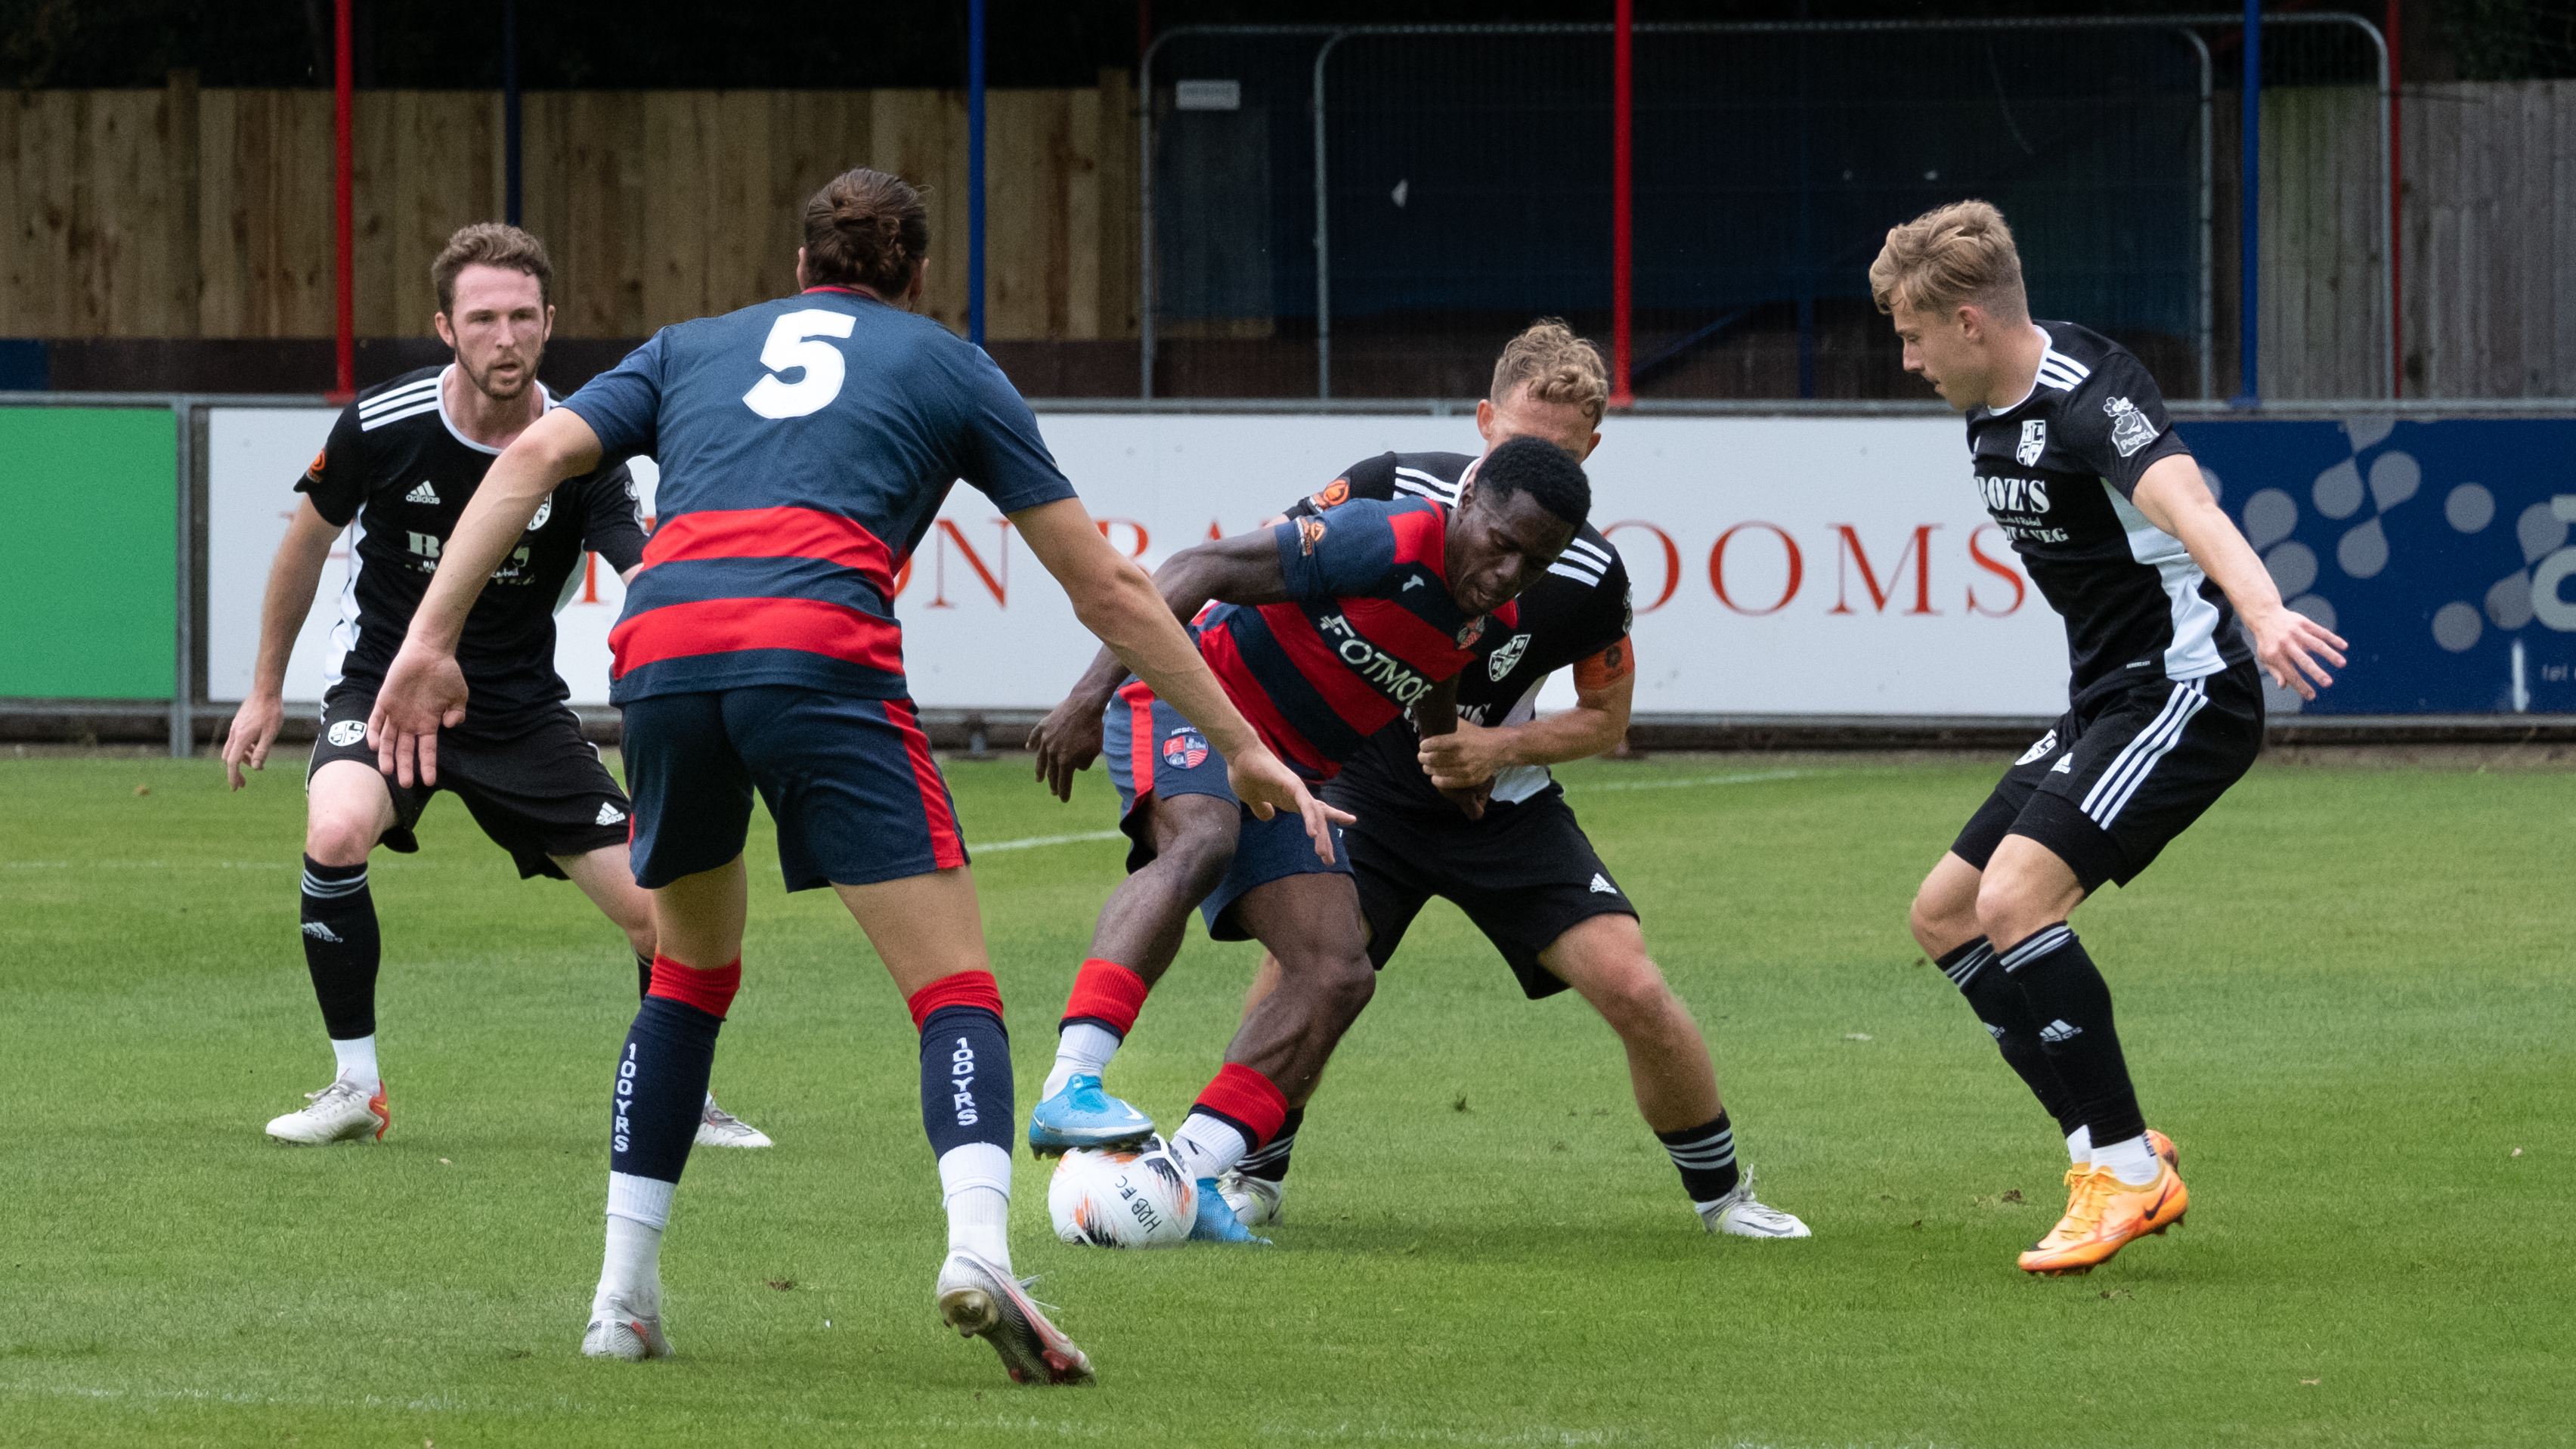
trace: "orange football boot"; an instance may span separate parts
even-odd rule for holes
[[[2168,1161],[2155,1181],[2137,1188],[2123,1183],[2109,1169],[2098,1169],[2084,1176],[2066,1215],[2052,1232],[2016,1261],[2023,1271],[2045,1276],[2078,1275],[2088,1273],[2137,1237],[2161,1234],[2184,1220],[2189,1204],[2187,1188]]]
[[[2148,1129],[2145,1135],[2153,1153],[2165,1163],[2167,1167],[2177,1172],[2179,1168],[2179,1156],[2178,1149],[2169,1137],[2153,1129]]]

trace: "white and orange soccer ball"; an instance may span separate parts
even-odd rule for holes
[[[1197,1189],[1163,1140],[1155,1135],[1137,1147],[1113,1149],[1078,1149],[1064,1153],[1049,1184],[1049,1207],[1054,1229],[1062,1242],[1128,1249],[1176,1245],[1189,1239],[1197,1208]]]

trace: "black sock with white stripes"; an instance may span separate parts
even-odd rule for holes
[[[344,1042],[373,1036],[376,1028],[374,994],[381,956],[380,936],[364,862],[349,866],[323,866],[308,855],[304,859],[301,901],[301,930],[309,973],[330,1039]]]
[[[2049,1060],[2039,1034],[2041,1022],[2034,1017],[2024,989],[1998,963],[1989,941],[1981,935],[1938,959],[1936,963],[1963,994],[2007,1061],[2059,1125],[2062,1135],[2071,1135],[2084,1125],[2079,1104]]]
[[[1740,1181],[1740,1171],[1736,1162],[1731,1124],[1723,1109],[1713,1121],[1688,1129],[1656,1133],[1681,1175],[1684,1188],[1695,1204],[1704,1206],[1732,1192]]]
[[[1292,1108],[1287,1112],[1281,1128],[1269,1143],[1243,1157],[1237,1164],[1237,1169],[1244,1177],[1261,1179],[1275,1184],[1283,1182],[1288,1171],[1296,1135],[1302,1123],[1304,1112],[1302,1108]]]
[[[2045,927],[1999,955],[1998,961],[2025,996],[2047,1060],[2076,1101],[2080,1117],[2096,1147],[2140,1137],[2146,1130],[2114,1025],[2111,996],[2107,984],[2070,928],[2062,922]]]

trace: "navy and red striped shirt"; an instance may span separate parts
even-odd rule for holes
[[[987,355],[933,322],[845,288],[824,287],[720,316],[670,326],[563,403],[595,430],[609,462],[643,454],[660,462],[656,526],[613,632],[612,700],[785,683],[861,698],[905,697],[900,629],[891,606],[895,578],[957,479],[977,487],[1006,515],[1076,495],[1045,447],[1030,409]]]
[[[1288,519],[1274,530],[1289,602],[1262,606],[1212,605],[1193,624],[1201,654],[1237,706],[1277,755],[1311,779],[1330,779],[1363,742],[1429,691],[1477,658],[1477,642],[1490,622],[1513,628],[1518,614],[1510,602],[1488,615],[1468,616],[1454,601],[1444,572],[1448,509],[1423,498],[1389,502],[1355,501],[1311,517]]]

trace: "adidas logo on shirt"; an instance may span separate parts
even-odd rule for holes
[[[2075,1027],[2061,1018],[2053,1021],[2038,1033],[2043,1042],[2054,1044],[2064,1042],[2081,1033],[2081,1028]]]
[[[343,940],[325,922],[316,921],[303,923],[301,927],[302,933],[322,941],[334,944],[344,944]]]
[[[430,481],[425,480],[405,496],[405,502],[416,504],[437,505],[440,501],[439,497]]]
[[[1621,893],[1600,873],[1596,872],[1592,877],[1589,887],[1589,892],[1617,895]]]
[[[603,801],[594,824],[601,826],[608,826],[624,822],[628,817],[612,804]]]

